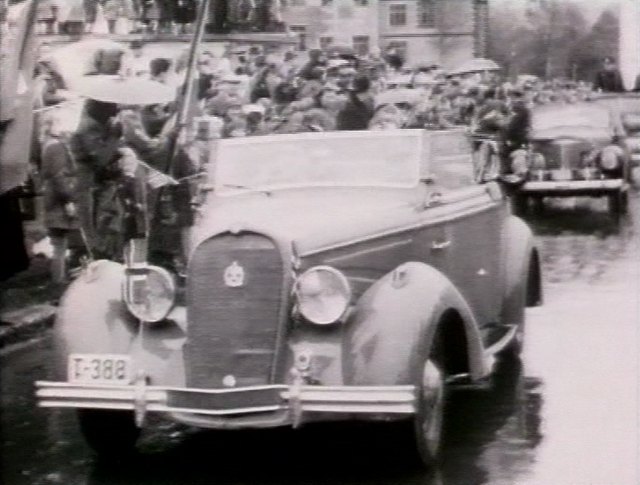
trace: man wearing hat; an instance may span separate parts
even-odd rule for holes
[[[364,76],[357,76],[353,81],[352,87],[349,93],[349,97],[347,102],[343,109],[338,113],[337,126],[337,130],[366,130],[374,112],[374,101],[370,93],[370,81],[368,77]]]
[[[606,92],[624,92],[625,90],[620,72],[617,68],[614,58],[608,56],[603,59],[603,69],[597,72],[594,88],[599,91]]]

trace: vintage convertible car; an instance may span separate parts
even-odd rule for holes
[[[401,420],[408,423],[420,457],[429,464],[439,451],[446,390],[457,383],[472,385],[490,376],[497,354],[516,355],[522,345],[525,306],[541,302],[540,257],[528,226],[512,214],[498,182],[474,183],[469,142],[463,132],[398,131],[313,133],[221,140],[212,152],[206,181],[200,184],[201,203],[191,232],[185,281],[165,269],[150,265],[95,261],[71,284],[61,302],[54,330],[61,360],[57,377],[36,383],[39,406],[77,408],[80,425],[88,443],[99,453],[117,453],[132,448],[148,413],[160,413],[176,421],[203,428],[233,429],[300,425],[305,422],[350,419]]]
[[[528,156],[526,179],[514,196],[517,212],[526,210],[528,199],[537,199],[540,203],[544,197],[568,197],[573,196],[608,197],[610,211],[615,214],[623,212],[627,207],[630,175],[629,155],[622,145],[619,120],[610,108],[591,102],[542,106],[533,110],[530,149]]]

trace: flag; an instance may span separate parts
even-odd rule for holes
[[[172,177],[154,168],[143,162],[140,162],[142,166],[146,169],[146,181],[149,186],[154,189],[169,185],[177,185],[179,182]]]
[[[35,34],[36,4],[35,0],[26,0],[10,7],[9,15],[12,24],[3,32],[2,47],[0,56],[0,195],[25,182],[29,171],[29,163],[33,122],[34,72],[36,44]]]

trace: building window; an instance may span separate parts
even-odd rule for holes
[[[363,56],[369,53],[369,36],[359,35],[361,36],[353,36],[353,49],[357,55]]]
[[[402,26],[406,25],[407,21],[407,8],[406,4],[391,4],[389,7],[389,26]]]
[[[305,6],[306,4],[306,0],[289,0],[291,6]]]
[[[417,26],[424,28],[431,28],[435,27],[436,23],[436,0],[419,0],[417,7]]]
[[[354,0],[355,5],[358,6],[368,6],[368,0]]]
[[[330,6],[333,2],[333,0],[322,0],[321,3],[322,6]]]
[[[295,33],[298,37],[298,49],[303,51],[306,50],[306,41],[307,31],[306,26],[302,25],[290,25],[289,28],[291,32]]]
[[[328,48],[333,42],[333,37],[320,37],[319,40],[319,45],[322,50],[324,50]]]

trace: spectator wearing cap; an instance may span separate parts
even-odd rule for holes
[[[374,113],[374,115],[369,124],[369,130],[376,131],[381,131],[401,128],[404,124],[403,115],[397,107],[391,104],[384,104],[377,107]]]
[[[295,72],[297,67],[295,61],[297,57],[297,53],[290,51],[285,52],[283,61],[279,67],[279,74],[284,81],[289,81],[295,76]]]
[[[615,60],[611,57],[605,57],[603,61],[603,68],[596,74],[595,85],[596,90],[604,92],[624,92],[625,90],[620,72],[617,67]]]
[[[298,93],[298,99],[308,98],[312,98],[318,95],[322,90],[323,86],[324,68],[319,66],[314,68],[307,78],[303,80]]]
[[[245,131],[247,136],[255,136],[264,135],[268,133],[267,127],[264,121],[265,113],[265,109],[263,105],[259,103],[253,103],[242,106],[242,111],[245,117],[246,123]]]
[[[124,76],[131,77],[135,77],[144,76],[149,74],[149,61],[144,54],[144,42],[136,39],[132,41],[129,45],[130,50],[123,56],[122,63],[122,67],[121,71]]]
[[[319,67],[324,67],[326,63],[326,57],[323,51],[319,49],[313,49],[309,51],[309,59],[307,63],[301,69],[298,74],[301,78],[306,79],[313,79],[312,73],[314,68]]]
[[[373,116],[373,99],[370,93],[370,80],[365,76],[357,76],[353,81],[353,85],[349,93],[348,99],[343,109],[338,113],[337,122],[337,130],[366,130],[370,121]]]
[[[167,84],[170,74],[171,60],[167,58],[155,58],[149,63],[150,73],[150,79],[154,81],[159,82],[163,84]]]

